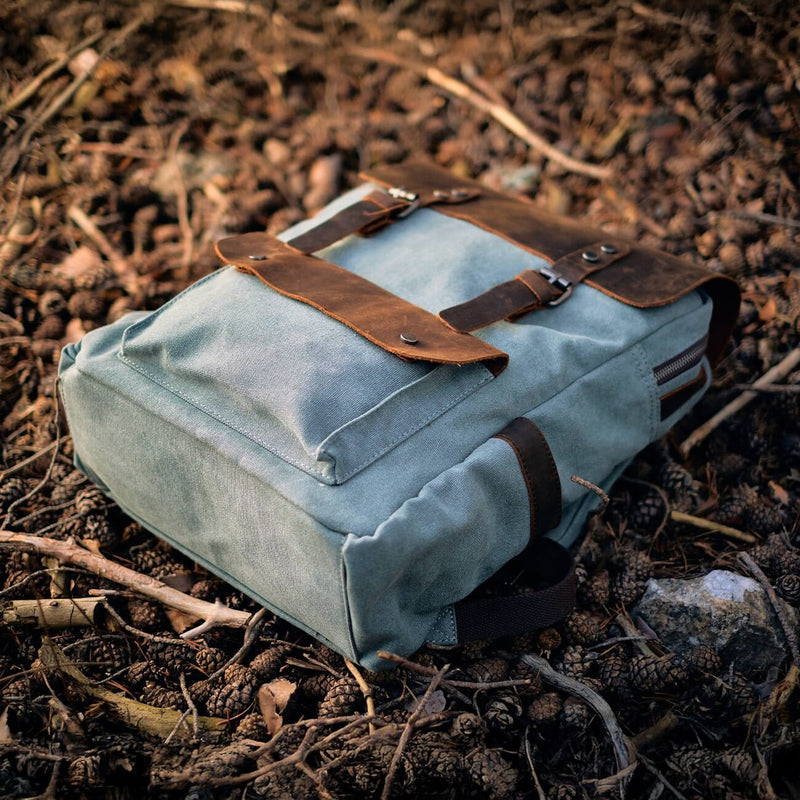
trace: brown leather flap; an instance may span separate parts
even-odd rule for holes
[[[412,161],[399,165],[382,166],[363,173],[362,178],[382,185],[400,187],[417,194],[480,189],[480,194],[469,202],[458,206],[442,205],[432,207],[440,213],[462,219],[487,230],[553,263],[569,254],[609,237],[602,230],[543,211],[525,200],[509,197],[452,174],[427,162]],[[629,254],[586,279],[585,283],[629,305],[645,308],[669,304],[699,287],[709,294],[714,304],[708,351],[712,364],[719,359],[738,315],[740,293],[737,284],[730,278],[690,264],[676,257],[631,243]]]
[[[508,355],[475,337],[451,330],[438,317],[359,276],[329,262],[303,253],[267,233],[249,233],[220,240],[216,245],[217,253],[223,261],[255,276],[279,293],[308,304],[343,323],[385,350],[403,359],[448,364],[482,363],[496,376],[508,365]]]

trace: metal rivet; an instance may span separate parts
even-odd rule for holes
[[[410,333],[400,333],[400,339],[404,342],[413,345],[418,343],[418,339],[414,335]]]
[[[448,192],[441,190],[434,190],[433,192],[433,196],[438,199],[445,199],[449,197],[449,196]]]
[[[464,189],[457,189],[459,188],[450,190],[450,194],[454,197],[458,198],[462,198],[468,196],[469,192]]]
[[[267,260],[268,257],[265,255],[250,255],[249,254],[248,259],[252,261],[260,261]]]
[[[618,253],[618,248],[614,244],[610,243],[605,243],[600,246],[601,251],[605,254],[612,255]]]
[[[581,257],[586,261],[590,263],[595,263],[599,261],[599,257],[597,253],[591,250],[586,250],[582,252]]]

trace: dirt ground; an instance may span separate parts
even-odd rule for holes
[[[650,577],[690,577],[755,564],[773,595],[800,606],[800,463],[798,335],[800,331],[800,12],[795,4],[711,3],[688,13],[682,3],[483,0],[421,2],[189,0],[96,3],[85,0],[6,0],[0,9],[0,526],[0,796],[10,798],[493,798],[800,798],[800,740],[797,629],[780,630],[787,657],[769,671],[744,671],[708,646],[678,658],[629,615]],[[449,650],[426,650],[387,675],[357,669],[152,538],[72,469],[70,438],[53,397],[59,348],[131,309],[153,309],[218,266],[213,241],[239,231],[281,231],[357,182],[360,168],[422,154],[455,172],[738,278],[745,297],[736,330],[709,394],[671,435],[636,459],[601,516],[590,521],[579,549],[579,606],[562,625],[526,636]],[[252,618],[247,628],[216,627],[190,642],[178,638],[194,621],[133,591],[140,575],[153,576],[197,600],[222,601]],[[35,612],[51,597],[84,609],[81,625],[61,628]],[[686,438],[765,375],[751,401],[708,429],[690,450]],[[97,563],[127,568],[99,577]],[[546,659],[541,670],[523,660],[526,653]]]

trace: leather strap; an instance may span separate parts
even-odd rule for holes
[[[527,417],[520,417],[513,420],[495,436],[509,444],[516,455],[528,491],[530,514],[530,536],[531,542],[558,525],[561,519],[562,510],[560,480],[554,458],[544,435],[538,426]]]
[[[351,328],[370,341],[402,359],[447,364],[481,363],[496,376],[508,365],[508,355],[476,337],[453,331],[436,316],[357,275],[329,262],[303,253],[267,233],[249,233],[220,240],[216,246],[217,253],[223,261],[255,276],[279,293],[310,305]]]
[[[443,310],[439,315],[454,330],[465,332],[473,331],[504,319],[511,320],[538,308],[557,305],[567,298],[573,287],[595,272],[604,268],[630,253],[630,246],[621,240],[608,238],[602,241],[568,254],[556,261],[549,269],[540,271],[526,270],[512,280],[499,284],[470,300]]]
[[[545,538],[536,541],[518,556],[510,561],[483,586],[478,588],[473,594],[454,605],[458,643],[522,634],[551,625],[567,615],[575,604],[576,586],[573,560],[568,551],[554,541]],[[495,587],[517,593],[491,597],[481,596],[489,586],[495,591]]]
[[[607,238],[603,231],[573,220],[551,214],[519,198],[512,198],[455,175],[426,161],[412,161],[368,170],[362,178],[387,186],[402,185],[408,190],[419,194],[434,190],[442,191],[480,189],[480,196],[464,206],[439,205],[434,207],[437,212],[458,218],[485,229],[554,264],[566,255],[591,247]],[[628,304],[639,308],[666,305],[701,287],[711,297],[713,304],[708,353],[712,365],[719,361],[738,317],[740,294],[736,281],[662,252],[638,245],[630,245],[630,255],[587,277],[586,284]]]
[[[442,205],[458,205],[469,202],[481,194],[481,190],[475,186],[464,189],[456,188],[445,190],[432,189],[418,194],[399,187],[374,190],[360,200],[320,223],[307,232],[288,240],[292,247],[306,254],[316,252],[351,234],[369,235],[402,218],[418,208]]]

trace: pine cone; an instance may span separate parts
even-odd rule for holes
[[[718,761],[737,779],[747,785],[754,785],[758,778],[759,774],[759,767],[752,755],[748,752],[737,748],[732,748],[719,754]]]
[[[75,501],[75,508],[77,512],[83,515],[96,514],[102,514],[106,511],[109,501],[105,494],[97,486],[89,486],[79,491],[76,496]]]
[[[673,752],[667,759],[667,763],[677,774],[691,778],[697,775],[705,775],[712,774],[715,768],[715,755],[705,747],[690,746],[684,748],[680,748]]]
[[[155,665],[163,668],[176,675],[186,671],[189,666],[194,663],[194,649],[185,642],[178,640],[169,644],[165,642],[156,640],[150,640],[146,648],[149,658]]]
[[[336,679],[329,672],[320,672],[312,674],[301,681],[300,687],[305,696],[313,700],[318,702],[322,700],[330,689]],[[256,671],[252,663],[251,667]]]
[[[1,482],[0,483],[0,509],[5,510],[17,500],[25,495],[27,491],[24,479],[13,476]]]
[[[562,701],[559,695],[554,692],[547,692],[538,696],[532,701],[527,710],[528,717],[539,727],[547,727],[555,723],[562,708]]]
[[[206,701],[206,705],[209,715],[225,718],[235,717],[245,711],[252,701],[255,693],[254,685],[244,682],[229,683],[227,682],[212,689]]]
[[[147,631],[151,631],[159,628],[164,620],[164,616],[161,608],[158,604],[148,601],[135,598],[130,598],[127,604],[129,617],[133,626],[139,629]]]
[[[519,777],[519,772],[496,750],[477,750],[467,756],[466,765],[469,776],[479,796],[489,798],[493,800],[504,800],[513,796]]]
[[[250,667],[262,682],[268,682],[277,676],[281,668],[285,665],[287,655],[290,651],[291,647],[287,645],[275,645],[263,651],[254,657],[251,662]]]
[[[234,737],[241,738],[252,739],[258,741],[265,741],[270,736],[262,714],[258,713],[250,713],[241,718],[235,730]]]
[[[782,526],[782,518],[780,512],[762,501],[759,504],[750,506],[747,510],[745,521],[748,528],[754,532],[759,534],[766,535],[779,531]]]
[[[101,766],[100,753],[87,753],[77,757],[70,762],[67,774],[67,783],[74,790],[83,794],[88,791],[96,790],[102,786],[104,775]]]
[[[538,649],[540,653],[547,657],[561,646],[562,642],[562,638],[559,632],[554,628],[546,628],[539,632],[537,639]]]
[[[557,667],[558,671],[571,677],[579,678],[585,675],[588,671],[597,656],[590,651],[588,651],[581,645],[568,645],[564,649]]]
[[[83,529],[83,538],[96,541],[100,548],[111,550],[115,548],[120,542],[120,535],[118,530],[112,526],[105,515],[91,514],[85,518]]]
[[[212,692],[216,687],[216,682],[211,682],[205,679],[203,679],[188,686],[188,691],[191,698],[198,708],[205,709],[209,698]]]
[[[491,731],[506,732],[512,731],[522,711],[518,698],[512,693],[506,692],[491,699],[487,705],[484,714],[484,719],[487,726]]]
[[[450,731],[450,736],[455,743],[463,746],[469,748],[482,744],[485,738],[485,729],[484,724],[481,719],[475,714],[466,712],[461,713],[453,720]]]
[[[713,646],[701,644],[697,645],[677,659],[681,667],[692,677],[697,677],[711,675],[718,675],[722,669],[722,660],[718,652]]]
[[[228,586],[224,581],[214,578],[209,579],[203,579],[195,582],[192,586],[189,593],[191,596],[211,602],[223,597],[229,590]]]
[[[105,302],[100,296],[89,291],[78,291],[70,297],[67,303],[67,308],[72,317],[87,321],[100,321],[105,311]]]
[[[508,676],[509,666],[508,662],[504,659],[500,658],[483,658],[468,665],[467,670],[473,677],[476,682],[489,683],[505,680]]]
[[[653,533],[664,520],[667,510],[660,494],[653,490],[649,491],[634,504],[628,516],[629,527],[640,533]]]
[[[607,570],[601,569],[593,574],[578,590],[578,595],[584,604],[590,608],[597,609],[603,609],[609,604],[610,598],[610,576]]]
[[[583,612],[575,611],[564,621],[565,628],[571,642],[575,644],[590,646],[599,642],[602,637],[602,632],[599,618],[595,615],[588,612]]]
[[[775,588],[778,595],[793,606],[800,607],[800,574],[794,573],[787,573],[778,577],[775,583]]]
[[[319,717],[335,717],[350,714],[362,708],[364,701],[363,695],[355,679],[349,674],[334,681],[324,698],[319,704]]]
[[[674,655],[670,654],[663,657],[643,655],[634,656],[629,665],[629,674],[632,687],[642,693],[655,693],[668,692],[684,685],[688,680],[688,675]]]
[[[571,696],[565,699],[562,711],[564,725],[570,732],[580,733],[586,730],[593,718],[593,713],[587,704],[577,697]]]
[[[32,333],[32,338],[38,342],[45,341],[55,341],[57,346],[59,340],[65,335],[65,326],[63,321],[59,315],[46,315]]]
[[[132,690],[137,691],[141,691],[147,682],[156,682],[158,677],[156,669],[149,663],[145,661],[132,663],[128,668],[126,674],[127,682]]]
[[[406,790],[417,796],[423,796],[438,789],[452,786],[458,779],[461,767],[461,759],[457,751],[446,737],[434,732],[420,732],[411,739],[405,754]]]
[[[612,595],[617,602],[625,606],[631,606],[641,597],[652,574],[652,562],[645,552],[629,550],[623,554],[621,571],[615,577],[612,588]]]
[[[146,704],[160,708],[172,708],[178,710],[185,702],[181,692],[169,689],[153,682],[147,682],[142,691],[142,702]]]
[[[526,680],[530,681],[529,686],[520,686],[516,687],[518,693],[527,696],[535,695],[541,692],[542,686],[542,680],[539,670],[529,664],[520,658],[514,664],[510,673],[510,678],[514,680]]]
[[[210,647],[197,650],[195,654],[195,662],[200,670],[207,675],[211,675],[221,668],[228,660],[228,658],[224,651],[217,648]]]

